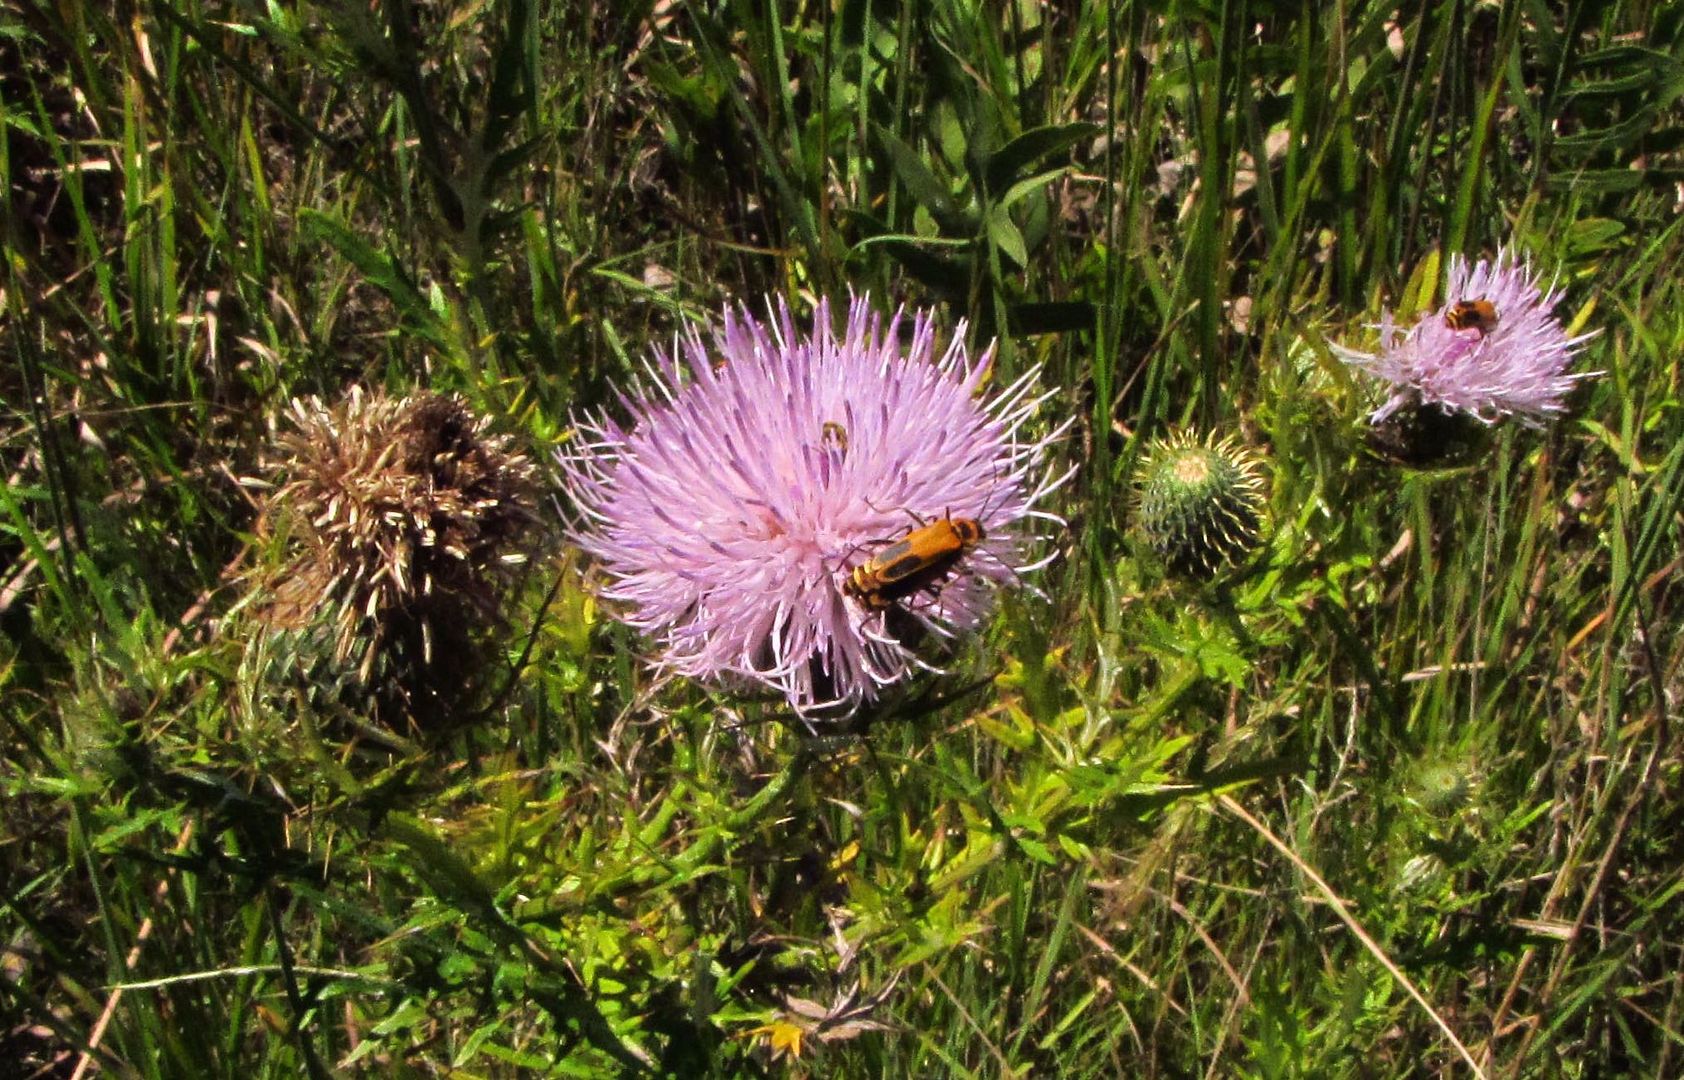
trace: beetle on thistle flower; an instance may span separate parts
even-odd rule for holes
[[[650,388],[627,403],[631,421],[585,420],[560,456],[566,487],[580,514],[573,539],[604,566],[622,620],[654,641],[660,667],[691,678],[773,687],[801,714],[852,711],[923,666],[888,618],[907,616],[943,636],[978,625],[994,589],[1045,563],[1029,560],[1035,524],[1060,522],[1035,506],[1066,479],[1045,470],[1046,448],[1065,428],[1034,438],[1025,429],[1046,394],[1037,394],[1035,369],[986,400],[979,398],[991,366],[992,348],[973,362],[960,327],[940,354],[931,313],[914,312],[904,345],[902,313],[883,323],[864,297],[853,299],[841,334],[833,329],[828,301],[818,303],[811,334],[801,334],[782,301],[764,325],[744,308],[727,311],[710,347],[693,327],[684,332],[672,354],[657,351]],[[978,535],[911,596],[865,596],[855,571],[920,523],[938,519],[974,521]]]
[[[1563,401],[1577,381],[1594,373],[1570,373],[1567,368],[1590,334],[1570,338],[1553,312],[1562,294],[1552,287],[1544,292],[1526,261],[1504,248],[1494,260],[1481,260],[1471,267],[1461,255],[1452,255],[1444,305],[1403,332],[1387,310],[1381,316],[1378,353],[1369,354],[1335,345],[1341,359],[1392,385],[1392,393],[1370,418],[1377,425],[1402,408],[1435,406],[1444,414],[1464,414],[1488,425],[1510,415],[1531,427],[1563,409]]]

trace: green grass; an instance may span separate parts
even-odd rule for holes
[[[1376,1077],[1471,1074],[1448,1029],[1486,1076],[1671,1076],[1684,1060],[1680,758],[1684,297],[1676,187],[1684,178],[1684,5],[1120,3],[541,4],[528,1],[251,4],[166,0],[122,7],[22,0],[1,13],[0,464],[0,1061],[4,1075],[70,1076],[81,1058],[112,1075],[156,1077],[701,1074]],[[260,582],[281,556],[241,478],[261,476],[286,401],[363,386],[460,393],[545,461],[578,412],[603,408],[682,322],[770,292],[807,301],[851,287],[969,320],[977,345],[999,334],[1002,376],[1041,361],[1078,475],[1059,495],[1063,558],[1003,607],[952,678],[856,735],[806,739],[769,704],[652,678],[566,552],[538,563],[513,604],[490,712],[443,734],[348,747],[348,714],[298,641],[264,634]],[[1372,391],[1336,363],[1326,343],[1363,340],[1380,309],[1431,305],[1445,257],[1510,243],[1555,273],[1591,342],[1570,414],[1541,433],[1505,425],[1478,464],[1444,473],[1399,472],[1361,450]],[[1130,476],[1144,439],[1184,424],[1234,435],[1269,458],[1272,531],[1250,572],[1220,588],[1166,581],[1131,528]],[[860,1006],[774,1063],[795,1000]]]

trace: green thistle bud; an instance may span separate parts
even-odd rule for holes
[[[1202,438],[1185,430],[1149,444],[1137,473],[1138,522],[1149,544],[1173,572],[1192,577],[1211,577],[1255,547],[1259,543],[1265,503],[1260,459],[1228,437]]]
[[[1422,765],[1416,770],[1409,793],[1411,799],[1429,813],[1442,817],[1455,814],[1466,806],[1472,798],[1473,779],[1468,770],[1456,764],[1439,762]]]

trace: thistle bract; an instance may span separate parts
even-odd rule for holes
[[[559,458],[579,519],[573,536],[609,575],[605,593],[625,622],[651,639],[659,667],[690,678],[772,687],[806,716],[824,707],[850,711],[921,666],[902,627],[912,623],[943,636],[978,624],[994,589],[1040,564],[1028,560],[1034,521],[1057,521],[1034,507],[1059,482],[1041,471],[1047,441],[1024,431],[1038,404],[1034,370],[984,401],[991,352],[974,361],[963,344],[963,325],[943,350],[928,312],[882,321],[860,297],[852,302],[843,331],[834,331],[828,302],[818,304],[812,333],[800,333],[782,302],[764,325],[744,309],[728,310],[710,345],[691,327],[670,354],[658,352],[642,396],[626,402],[630,422],[584,421]],[[926,587],[883,610],[871,610],[845,588],[851,574],[917,526],[943,518],[976,520],[985,536]]]
[[[1377,423],[1404,407],[1435,407],[1447,413],[1462,413],[1488,424],[1511,415],[1532,426],[1559,412],[1576,381],[1593,373],[1569,373],[1572,360],[1590,335],[1569,337],[1553,313],[1562,296],[1554,287],[1545,292],[1527,264],[1505,249],[1492,261],[1482,260],[1471,267],[1460,255],[1452,255],[1445,303],[1404,331],[1387,310],[1381,314],[1378,351],[1372,354],[1334,346],[1342,360],[1390,384],[1392,393],[1371,417]]]
[[[1206,578],[1235,562],[1259,543],[1264,500],[1259,460],[1228,437],[1203,439],[1185,430],[1149,444],[1137,472],[1138,523],[1150,546],[1174,573]]]

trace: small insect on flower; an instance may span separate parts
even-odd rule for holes
[[[962,558],[987,536],[984,526],[977,519],[944,517],[936,521],[916,528],[854,569],[844,583],[843,590],[871,611],[883,611],[895,603],[938,588]]]
[[[1482,297],[1474,300],[1464,300],[1454,303],[1446,312],[1444,316],[1445,324],[1455,330],[1475,330],[1480,338],[1494,331],[1498,324],[1498,314],[1494,304],[1489,300]]]
[[[1047,448],[1069,426],[1041,429],[1034,369],[1006,385],[991,385],[992,352],[972,356],[960,325],[943,344],[929,312],[883,319],[858,297],[838,323],[822,300],[807,332],[780,303],[766,322],[732,308],[710,343],[693,329],[680,338],[677,356],[658,355],[647,392],[626,396],[630,422],[583,420],[559,456],[576,517],[573,538],[602,566],[608,610],[650,641],[655,665],[665,671],[731,688],[773,688],[808,721],[840,718],[926,666],[915,652],[924,630],[948,639],[981,623],[996,592],[1050,559],[1033,551],[1054,517],[1038,505],[1071,474],[1047,468]],[[907,508],[943,515],[907,528]]]
[[[1557,289],[1542,284],[1525,260],[1505,249],[1493,259],[1470,264],[1458,254],[1450,258],[1445,304],[1433,315],[1419,319],[1405,329],[1389,311],[1381,311],[1378,349],[1371,354],[1335,345],[1340,359],[1385,383],[1390,394],[1370,416],[1371,424],[1380,425],[1395,413],[1430,409],[1446,415],[1462,415],[1486,427],[1510,415],[1532,427],[1564,409],[1565,399],[1578,380],[1592,373],[1571,373],[1574,358],[1591,335],[1569,337],[1554,311],[1563,296]]]

